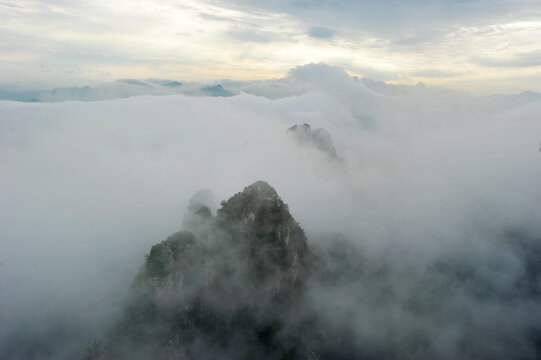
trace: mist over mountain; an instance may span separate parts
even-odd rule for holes
[[[334,147],[330,134],[326,130],[319,128],[321,129],[312,130],[311,126],[307,123],[300,125],[295,125],[289,128],[288,131],[297,141],[301,146],[306,146],[315,148],[324,153],[334,160],[339,160],[339,157]]]
[[[263,181],[258,181],[223,203],[215,218],[208,207],[191,204],[185,228],[152,247],[141,272],[135,282],[133,290],[135,294],[108,341],[112,358],[152,357],[241,358],[299,358],[306,357],[307,350],[303,347],[301,329],[293,329],[295,310],[299,306],[309,271],[310,256],[305,235],[273,188]]]
[[[48,89],[42,89],[29,86],[23,88],[19,86],[0,85],[0,100],[9,100],[27,102],[97,101],[107,100],[149,95],[158,96],[181,94],[189,96],[203,96],[226,97],[242,94],[250,94],[271,99],[277,99],[303,95],[313,90],[316,83],[322,84],[329,75],[333,78],[350,78],[343,69],[320,64],[311,64],[291,69],[285,77],[276,79],[252,81],[238,81],[226,79],[209,83],[180,81],[173,79],[121,79],[107,83],[96,84],[92,86],[78,86]],[[533,91],[526,90],[518,94],[493,94],[486,96],[472,95],[462,91],[455,91],[447,88],[435,86],[428,86],[421,82],[416,85],[396,85],[374,80],[366,77],[362,78],[352,77],[353,80],[360,83],[375,94],[394,97],[423,98],[429,97],[441,101],[467,103],[469,107],[478,111],[501,111],[541,100],[541,94]],[[311,79],[312,74],[317,77]]]
[[[427,86],[399,87],[352,78],[341,69],[315,64],[293,69],[287,78],[263,82],[218,82],[233,97],[201,92],[216,85],[170,80],[117,82],[112,90],[97,97],[95,88],[55,95],[55,102],[0,101],[0,359],[75,359],[93,354],[104,359],[140,358],[221,359],[256,358],[289,359],[538,359],[541,355],[541,266],[541,207],[540,100],[535,94],[501,95],[481,98]],[[117,86],[125,87],[130,97],[118,96]]]

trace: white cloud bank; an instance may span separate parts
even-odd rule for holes
[[[512,229],[529,235],[538,250],[541,237],[541,152],[541,101],[534,101],[521,106],[493,108],[493,102],[452,94],[419,91],[404,97],[378,94],[339,70],[318,64],[296,69],[290,75],[309,89],[302,95],[271,99],[245,94],[229,97],[144,96],[110,101],[45,103],[0,102],[0,339],[17,327],[37,328],[61,317],[85,324],[78,337],[93,337],[110,313],[114,312],[149,248],[179,228],[190,197],[201,188],[212,189],[217,199],[225,199],[261,178],[276,188],[313,243],[325,238],[324,234],[341,233],[362,248],[363,258],[391,262],[393,300],[378,308],[370,295],[382,290],[364,280],[357,291],[336,290],[331,299],[319,293],[321,301],[341,304],[335,318],[353,323],[358,340],[372,350],[394,337],[396,349],[403,345],[406,321],[414,332],[431,331],[436,333],[424,356],[452,357],[459,353],[463,336],[478,336],[482,355],[511,354],[525,341],[525,332],[537,324],[529,315],[541,312],[540,304],[518,300],[508,304],[495,299],[473,301],[465,290],[442,304],[439,312],[420,315],[399,307],[428,273],[427,266],[446,255],[463,259],[497,289],[508,289],[526,270],[518,255],[500,242],[503,232]],[[343,164],[331,163],[317,151],[297,146],[285,133],[289,126],[306,122],[330,131]],[[523,352],[527,359],[532,353],[529,348]]]

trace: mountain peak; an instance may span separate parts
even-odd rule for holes
[[[277,208],[284,207],[287,212],[287,218],[291,217],[287,208],[277,193],[275,189],[266,182],[260,180],[244,188],[244,190],[236,194],[226,201],[221,202],[222,208],[218,210],[217,215],[219,217],[227,222],[236,221],[243,219],[247,222],[254,220],[258,212],[260,212],[263,207],[275,207]]]
[[[331,135],[326,130],[321,128],[313,130],[310,124],[305,123],[301,125],[294,125],[288,129],[288,133],[293,135],[296,140],[300,145],[314,148],[324,153],[331,158],[338,161],[340,159],[334,147]]]
[[[191,201],[184,229],[151,248],[143,271],[137,278],[134,296],[115,332],[116,352],[113,358],[122,358],[122,344],[128,344],[127,355],[138,345],[138,339],[144,339],[159,352],[166,343],[176,350],[207,354],[209,348],[216,346],[226,352],[243,348],[247,349],[246,354],[230,353],[224,358],[271,358],[282,359],[289,358],[308,359],[304,344],[291,343],[290,339],[299,335],[285,326],[295,306],[301,301],[309,273],[311,256],[304,231],[294,219],[274,188],[265,181],[257,181],[223,202],[215,217],[209,211],[213,198],[207,190],[198,192]]]
[[[252,194],[258,197],[262,200],[281,200],[278,195],[275,189],[265,181],[259,180],[248,186],[244,188],[244,192],[247,193]]]

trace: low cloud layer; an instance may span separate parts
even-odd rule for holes
[[[158,96],[180,94],[191,96],[202,96],[225,97],[242,94],[249,94],[272,99],[276,99],[304,95],[316,89],[328,94],[333,87],[342,87],[341,83],[333,83],[337,79],[351,79],[344,70],[321,63],[317,64],[313,63],[291,69],[285,77],[263,80],[241,81],[227,79],[204,82],[186,82],[175,79],[120,79],[91,86],[78,86],[47,89],[0,86],[0,100],[11,100],[25,102],[99,101],[148,95]],[[526,91],[516,94],[492,94],[488,96],[473,96],[467,93],[443,87],[428,86],[422,82],[412,85],[398,85],[375,80],[368,77],[353,76],[354,80],[363,84],[366,89],[378,95],[387,95],[414,98],[431,97],[448,103],[464,101],[465,111],[497,112],[501,109],[508,110],[514,107],[541,100],[541,94],[533,91]],[[454,72],[432,74],[426,71],[423,76],[455,76]],[[356,89],[352,92],[358,95],[361,90]]]
[[[342,238],[354,248],[344,260],[354,264],[351,283],[312,287],[310,306],[320,309],[330,325],[352,329],[351,336],[369,352],[396,358],[535,358],[540,339],[539,306],[539,269],[531,263],[541,246],[541,198],[538,191],[541,182],[540,123],[541,102],[535,96],[479,98],[421,86],[399,89],[351,78],[342,70],[321,65],[294,68],[284,85],[277,82],[244,84],[265,93],[280,93],[280,87],[288,89],[283,96],[256,96],[240,90],[228,97],[166,95],[88,102],[31,103],[0,101],[0,301],[0,354],[13,344],[10,337],[14,332],[28,334],[28,342],[20,347],[48,341],[59,345],[50,356],[62,360],[99,335],[119,310],[133,278],[151,246],[180,228],[192,194],[203,188],[212,190],[217,201],[227,198],[260,178],[274,186],[306,233],[310,244],[322,249],[336,243],[330,239]],[[334,161],[314,147],[301,146],[286,132],[289,127],[305,123],[328,131],[341,161]]]

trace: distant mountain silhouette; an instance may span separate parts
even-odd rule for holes
[[[325,130],[320,128],[320,129],[313,130],[309,124],[305,123],[301,125],[294,125],[288,129],[288,133],[292,134],[299,144],[315,148],[321,151],[327,155],[331,158],[336,160],[340,160],[340,158],[335,150],[333,142],[330,134]]]

